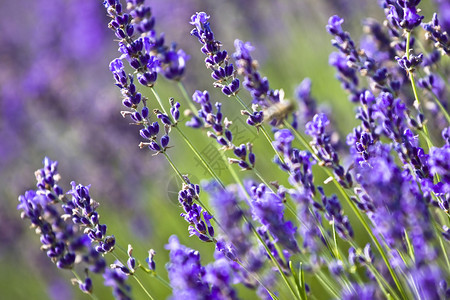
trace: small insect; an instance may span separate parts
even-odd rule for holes
[[[275,126],[280,125],[287,117],[290,113],[294,112],[296,108],[295,103],[289,100],[284,100],[284,94],[282,90],[280,90],[280,101],[272,104],[270,106],[263,108],[264,117],[264,121],[270,123]]]

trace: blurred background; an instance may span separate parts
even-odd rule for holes
[[[121,97],[108,68],[109,62],[118,56],[117,45],[113,32],[107,28],[108,20],[101,0],[45,0],[25,0],[21,1],[3,0],[0,11],[0,202],[0,299],[90,299],[70,284],[71,272],[57,269],[40,249],[39,237],[29,227],[29,220],[21,220],[17,208],[17,196],[35,187],[34,171],[41,167],[44,156],[58,161],[62,187],[67,191],[72,180],[85,185],[91,184],[91,194],[100,204],[101,222],[108,224],[108,233],[116,236],[117,242],[125,248],[129,242],[134,246],[134,256],[144,261],[150,248],[156,249],[157,270],[164,278],[168,252],[163,248],[170,235],[177,234],[182,243],[199,250],[205,263],[211,260],[214,246],[188,237],[187,224],[179,215],[181,211],[177,204],[177,192],[181,185],[164,159],[138,147],[140,137],[137,129],[120,116]],[[384,14],[375,1],[328,0],[232,0],[228,1],[198,0],[153,0],[146,3],[152,7],[158,33],[165,32],[167,42],[174,41],[190,56],[184,81],[190,95],[197,89],[211,91],[214,101],[221,101],[228,116],[242,132],[243,139],[254,139],[260,171],[271,175],[270,180],[277,180],[279,174],[252,130],[244,126],[245,120],[239,114],[240,108],[212,88],[210,73],[205,67],[198,40],[190,35],[190,15],[202,10],[211,15],[211,28],[230,54],[234,51],[233,42],[235,38],[251,42],[256,48],[254,55],[261,67],[261,72],[269,78],[272,88],[283,88],[287,98],[293,99],[295,87],[306,77],[311,78],[313,95],[332,115],[343,138],[355,125],[353,106],[334,77],[335,71],[328,64],[328,56],[333,50],[325,26],[330,15],[338,14],[345,19],[344,27],[357,42],[362,30],[362,19],[370,16],[382,21]],[[190,173],[193,183],[209,177],[178,137],[174,134],[170,153],[183,173]],[[172,97],[181,101],[181,95],[175,85],[160,76],[156,88],[164,100]],[[152,278],[145,278],[144,282],[158,299],[165,299],[171,292]],[[187,133],[205,153],[211,140],[188,128]],[[110,289],[102,286],[102,279],[94,278],[95,292],[101,299],[112,299]],[[218,162],[215,169],[227,183],[232,181]],[[136,299],[142,298],[142,291],[131,281]],[[427,22],[435,7],[424,9]],[[250,96],[243,90],[240,96],[250,102]],[[241,297],[253,295],[243,290]]]

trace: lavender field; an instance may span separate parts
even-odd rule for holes
[[[227,1],[175,0],[19,1],[5,0],[0,11],[0,181],[0,299],[436,299],[450,299],[450,59],[450,1],[382,0],[377,1],[323,0]]]

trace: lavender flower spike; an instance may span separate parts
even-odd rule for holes
[[[172,299],[210,299],[211,296],[208,284],[205,281],[205,268],[201,265],[199,253],[180,244],[179,239],[175,236],[171,236],[168,243],[165,248],[170,251],[170,262],[166,265],[170,282],[173,289],[173,294]]]
[[[198,12],[192,16],[190,24],[196,27],[191,31],[191,35],[197,37],[200,43],[203,44],[201,50],[207,57],[205,63],[207,67],[213,70],[211,76],[215,81],[214,86],[220,88],[225,95],[229,96],[234,95],[238,92],[240,85],[240,81],[236,76],[233,64],[229,63],[229,58],[226,50],[220,50],[221,42],[214,39],[214,35],[211,29],[208,21],[210,17],[204,12]]]

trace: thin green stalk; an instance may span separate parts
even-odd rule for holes
[[[383,292],[389,300],[388,294],[396,299],[400,299],[396,292],[395,292],[391,286],[386,280],[383,275],[380,274],[374,265],[370,262],[366,264],[368,265],[367,266],[374,275],[379,285]],[[351,241],[350,240],[350,245],[352,245],[355,249],[359,249],[359,247],[355,242]],[[387,288],[391,294],[390,295],[386,289]]]
[[[327,283],[321,276],[315,276],[315,277],[326,290],[336,299],[340,299],[339,293],[336,291],[329,285]]]
[[[186,184],[188,184],[188,183],[184,177],[175,165],[168,154],[166,152],[162,152],[165,157],[171,166],[172,168],[177,174],[182,181]]]
[[[267,181],[265,180],[261,174],[257,169],[254,168],[252,169],[255,174],[261,181],[262,182],[270,189],[271,189],[272,192],[274,192]]]
[[[415,100],[416,107],[419,112],[421,112],[421,106],[416,86],[413,72],[411,70],[407,70],[411,83]],[[433,146],[431,142],[431,138],[428,131],[426,124],[422,124],[424,133],[427,137],[426,140],[429,150]],[[410,54],[409,52],[410,48],[410,45],[411,31],[407,31],[406,51],[406,57],[409,61]]]
[[[197,115],[198,115],[198,111],[197,109],[192,102],[192,101],[189,100],[192,98],[190,98],[184,85],[180,80],[177,84],[179,89],[184,97],[186,102],[191,110],[193,112]]]
[[[170,289],[172,289],[171,285],[159,275],[157,274],[155,274],[155,278],[159,280],[163,285]]]
[[[450,116],[446,109],[445,109],[435,93],[430,89],[429,91],[430,91],[434,98],[436,103],[441,111],[445,117],[448,123],[450,124]]]
[[[384,261],[397,287],[402,295],[404,299],[407,299],[406,295],[401,284],[388,259],[384,249],[378,241],[374,235],[366,221],[359,210],[339,183],[335,180],[333,180],[334,183],[348,203],[355,214],[365,229],[369,234],[371,238],[374,242]],[[283,124],[289,129],[293,132],[296,137],[311,153],[316,160],[320,161],[307,141],[293,128],[291,124],[284,120]],[[330,170],[324,167],[325,172],[331,177],[334,178],[334,177]],[[245,105],[240,98],[237,95],[236,98],[245,108]],[[268,135],[266,137],[272,145],[272,144]],[[279,155],[278,151],[275,152]]]
[[[239,95],[235,94],[234,96],[235,98],[240,104],[243,108],[249,112],[250,112],[250,109],[249,108],[240,97]]]
[[[291,285],[289,280],[287,278],[276,259],[273,256],[270,250],[265,243],[260,235],[256,230],[250,221],[246,218],[245,214],[243,214],[244,221],[248,224],[249,224],[254,234],[263,246],[271,259],[271,260],[275,265],[279,271],[284,281],[287,285],[290,291],[296,296]],[[250,197],[241,180],[234,170],[230,164],[226,164],[231,173],[235,180],[240,186],[245,194],[246,194],[249,199]],[[220,152],[223,159],[226,160],[226,158],[224,154],[220,151],[218,152]],[[237,208],[241,210],[240,206]]]
[[[245,222],[251,226],[253,232],[264,247],[269,256],[278,269],[283,279],[289,288],[293,295],[297,297],[297,296],[293,290],[294,290],[286,276],[283,272],[280,265],[278,263],[259,234],[255,229],[248,219],[243,215]],[[248,193],[243,185],[243,184],[239,177],[231,166],[227,162],[225,157],[223,153],[219,150],[223,159],[224,159],[229,170],[235,180],[241,187],[244,192],[249,197]],[[275,149],[269,136],[265,129],[261,125],[260,127],[264,135],[272,147],[273,149],[280,159],[280,161],[285,162],[281,156],[276,149]],[[247,107],[239,96],[235,95],[235,99],[242,105],[242,107],[248,111],[248,107]],[[183,84],[179,83],[178,87],[187,98],[187,93]],[[337,292],[333,291],[332,290],[332,294],[337,296]],[[265,184],[270,188],[270,187],[266,182]],[[265,182],[261,177],[260,179]],[[189,98],[186,99],[189,100]]]
[[[449,256],[447,253],[447,249],[444,245],[444,242],[441,233],[441,229],[439,223],[433,218],[431,218],[436,235],[439,241],[440,247],[441,247],[444,258],[447,265],[448,270],[450,271],[450,263]],[[442,220],[441,216],[439,213],[438,217]]]
[[[138,259],[136,259],[137,264],[141,270],[142,270],[147,273],[153,273],[153,275],[152,276],[156,278],[160,281],[167,287],[170,289],[172,289],[171,288],[170,284],[166,281],[154,271],[152,271],[144,267]],[[128,254],[126,250],[118,244],[116,244],[117,248],[124,254],[128,256]]]
[[[202,156],[192,143],[178,126],[174,126],[174,127],[184,140],[189,147],[194,153],[203,165],[215,180],[223,187],[225,187],[225,186],[219,177],[212,168],[209,164]],[[159,104],[164,113],[167,115],[158,93],[156,91],[154,87],[151,88],[151,89]]]
[[[132,275],[133,277],[141,287],[147,295],[151,300],[155,300],[154,299],[144,286],[141,282],[137,275],[135,274]]]

